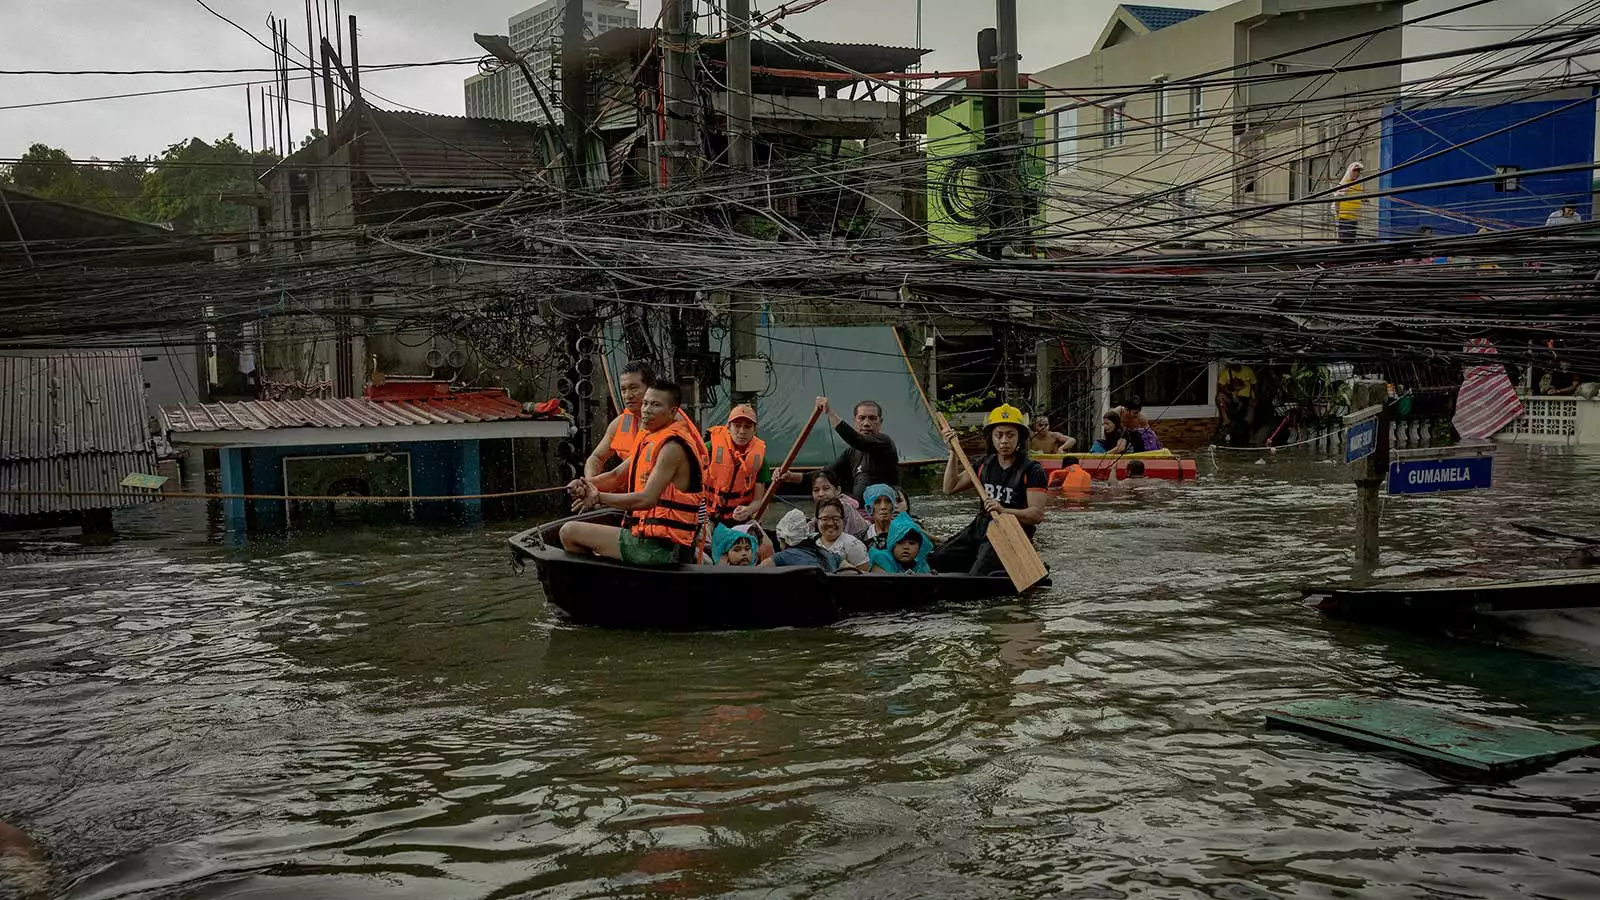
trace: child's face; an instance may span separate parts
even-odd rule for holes
[[[839,488],[825,478],[815,478],[812,485],[812,495],[814,503],[819,503],[825,500],[838,498],[840,493]]]
[[[894,502],[891,498],[880,496],[873,501],[873,514],[876,520],[880,523],[885,523],[889,521],[893,518],[895,511],[895,506]]]
[[[725,552],[722,562],[727,565],[738,566],[748,566],[751,562],[752,556],[749,541],[739,540]]]
[[[921,547],[921,537],[913,534],[893,545],[892,552],[894,559],[904,566],[909,566],[915,563],[918,552]]]

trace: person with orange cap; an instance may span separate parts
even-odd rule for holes
[[[766,458],[766,444],[757,435],[757,417],[752,405],[742,404],[731,408],[726,425],[713,426],[709,431],[708,449],[707,504],[710,521],[731,526],[749,521],[770,487],[773,474]]]

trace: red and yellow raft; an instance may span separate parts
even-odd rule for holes
[[[1060,462],[1067,456],[1074,456],[1094,480],[1108,480],[1114,467],[1118,479],[1126,478],[1128,462],[1139,460],[1143,463],[1145,477],[1164,480],[1179,481],[1195,480],[1198,476],[1196,462],[1192,459],[1180,459],[1169,450],[1164,449],[1130,454],[1033,454],[1032,458],[1040,462],[1050,474],[1051,489],[1059,488],[1064,477]]]

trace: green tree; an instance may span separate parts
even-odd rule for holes
[[[197,232],[235,232],[247,230],[253,222],[254,212],[250,206],[238,201],[255,194],[258,166],[264,167],[278,161],[275,155],[253,153],[239,146],[230,134],[211,143],[195,138],[170,146],[162,155],[150,160],[151,170],[142,180],[142,216],[151,221],[172,223],[177,229]]]

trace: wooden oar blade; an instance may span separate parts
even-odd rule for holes
[[[1048,576],[1047,570],[1020,523],[1014,516],[1002,515],[990,522],[987,531],[987,537],[1018,592],[1023,592]]]

